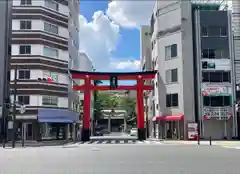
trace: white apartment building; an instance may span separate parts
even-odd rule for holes
[[[18,107],[16,117],[18,121],[18,127],[25,126],[25,139],[34,140],[38,140],[42,138],[51,138],[56,137],[58,140],[61,133],[61,138],[67,138],[66,130],[72,129],[71,124],[76,122],[79,118],[78,114],[71,110],[75,110],[74,105],[78,99],[78,93],[72,91],[72,83],[68,73],[68,68],[75,68],[74,66],[78,60],[79,54],[78,52],[79,48],[79,0],[13,0],[12,19],[12,46],[11,69],[11,88],[13,92],[15,88],[17,89],[16,100],[19,105],[25,105],[26,109],[25,113],[20,113]],[[17,70],[17,84],[14,86],[15,74],[15,70]],[[52,78],[51,84],[44,79]],[[11,101],[14,101],[14,96],[12,92]],[[42,136],[40,138],[40,131]]]
[[[151,21],[152,70],[159,70],[153,85],[154,87],[152,100],[153,116],[152,120],[156,125],[153,132],[158,132],[158,138],[174,137],[180,139],[187,139],[187,127],[188,123],[198,123],[201,136],[204,138],[211,136],[215,139],[231,138],[236,136],[236,124],[233,118],[234,116],[232,107],[233,97],[232,86],[233,88],[232,69],[233,65],[232,63],[231,26],[229,23],[231,17],[227,11],[220,11],[220,6],[217,4],[198,4],[187,1],[179,1],[156,1]],[[221,22],[217,19],[221,18]],[[220,101],[215,103],[215,100]]]

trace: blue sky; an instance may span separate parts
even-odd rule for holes
[[[126,72],[139,71],[140,59],[140,37],[139,28],[143,25],[148,25],[152,10],[153,5],[153,1],[125,1],[113,0],[110,2],[109,0],[95,1],[80,1],[80,35],[80,51],[87,53],[97,71],[114,72]],[[128,82],[124,82],[125,85]]]
[[[80,51],[86,52],[91,60],[98,71],[115,71],[119,72],[126,71],[124,72],[133,71],[139,71],[140,49],[140,41],[139,26],[137,21],[131,20],[131,18],[136,19],[137,16],[131,16],[139,13],[135,11],[130,9],[132,7],[136,8],[136,5],[131,5],[132,2],[129,3],[125,1],[114,1],[110,2],[107,0],[103,0],[101,1],[80,1]],[[129,16],[124,16],[117,11],[121,11],[123,13],[129,14]],[[135,13],[130,14],[132,10]],[[143,5],[139,7],[145,7]],[[140,8],[137,6],[138,10]],[[141,16],[138,17],[141,19]]]
[[[120,27],[120,37],[117,44],[116,50],[114,50],[111,54],[111,58],[113,59],[126,60],[139,60],[140,58],[140,49],[139,45],[140,41],[139,40],[140,38],[138,29],[126,29],[122,27]],[[96,1],[92,2],[86,1],[79,1],[81,2],[80,9],[80,14],[84,16],[88,21],[92,20],[93,13],[97,11],[101,11],[105,12],[108,6],[108,1]],[[131,68],[117,69],[112,68],[111,71],[132,71],[134,70]],[[136,71],[139,69],[133,69],[136,70]]]

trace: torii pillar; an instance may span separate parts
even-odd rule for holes
[[[89,76],[90,75],[86,75],[84,79],[85,83],[84,84],[84,101],[83,118],[83,124],[81,140],[85,142],[85,141],[89,141],[90,139],[90,123],[91,107],[91,80]]]
[[[142,76],[139,75],[137,79],[137,119],[138,135],[138,139],[141,141],[146,140],[146,130],[144,120],[145,120],[144,117],[144,104],[143,97],[144,99],[143,92],[143,84],[144,86]]]

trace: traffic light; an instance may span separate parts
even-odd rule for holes
[[[117,76],[110,76],[110,88],[117,88],[118,86],[118,80]]]
[[[46,82],[51,83],[53,82],[53,79],[50,77],[46,77],[48,78],[38,78],[38,81]]]

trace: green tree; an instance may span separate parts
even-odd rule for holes
[[[136,121],[136,99],[134,98],[126,97],[122,99],[122,105],[123,105],[125,110],[126,110],[128,118],[128,122],[131,123],[135,123]]]
[[[102,111],[103,107],[102,106],[102,102],[100,98],[99,97],[99,91],[94,91],[94,110],[93,117],[94,123],[102,117]],[[94,81],[94,85],[98,85],[102,83],[102,81],[96,80]]]

